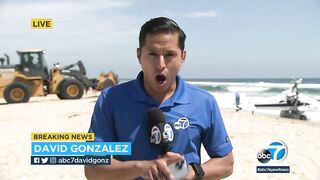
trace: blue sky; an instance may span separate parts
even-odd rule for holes
[[[270,78],[281,77],[285,78],[296,77],[320,77],[320,0],[312,0],[205,0],[201,1],[181,0],[172,1],[168,0],[159,1],[151,0],[85,0],[73,1],[69,0],[47,1],[0,0],[0,57],[5,53],[10,55],[13,63],[18,63],[18,57],[15,51],[22,48],[43,48],[47,51],[46,58],[50,67],[58,61],[62,65],[68,65],[81,59],[85,63],[90,78],[97,76],[102,71],[114,70],[121,78],[134,78],[140,69],[136,56],[139,29],[143,23],[153,17],[166,16],[175,20],[187,34],[186,48],[187,52],[187,60],[180,73],[184,78]],[[31,29],[31,18],[53,18],[53,30],[41,30]]]

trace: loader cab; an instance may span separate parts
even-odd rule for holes
[[[45,59],[44,56],[45,51],[41,49],[36,49],[32,50],[28,49],[26,50],[18,50],[17,52],[20,57],[20,62],[19,69],[24,75],[28,77],[32,77],[39,76],[46,80],[47,79],[49,79],[49,73],[47,64]]]

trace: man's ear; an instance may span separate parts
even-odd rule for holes
[[[182,53],[181,61],[181,65],[183,65],[186,59],[186,52],[185,49]]]
[[[137,48],[137,57],[140,64],[141,64],[141,49],[139,48]]]

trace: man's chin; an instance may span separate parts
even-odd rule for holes
[[[160,83],[162,84],[158,83],[153,86],[153,88],[156,92],[161,94],[168,93],[169,93],[170,89],[170,88],[172,84],[170,84],[166,81],[162,83]]]
[[[154,91],[158,93],[161,93],[162,94],[166,92],[168,88],[167,88],[166,84],[156,84],[154,87]]]

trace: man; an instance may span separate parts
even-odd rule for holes
[[[189,175],[184,179],[218,179],[226,177],[232,174],[233,164],[232,146],[227,135],[220,112],[215,100],[211,94],[184,82],[178,75],[180,68],[186,60],[186,51],[184,50],[185,34],[173,20],[163,17],[148,20],[141,28],[139,38],[139,47],[137,51],[137,57],[142,69],[138,76],[135,80],[104,90],[98,98],[92,118],[91,126],[89,131],[95,133],[95,141],[101,141],[110,142],[114,141],[125,142],[132,142],[132,156],[113,156],[111,166],[85,166],[85,174],[88,179],[133,179],[137,178],[150,179],[175,179],[173,174],[167,166],[185,159],[189,165]],[[148,132],[148,120],[147,111],[153,107],[158,107],[164,112],[166,121],[173,124],[182,121],[187,122],[185,126],[175,128],[177,132],[171,151],[160,157],[160,148],[151,145],[149,141],[150,136]],[[202,142],[211,159],[201,165],[200,152],[200,146]]]

